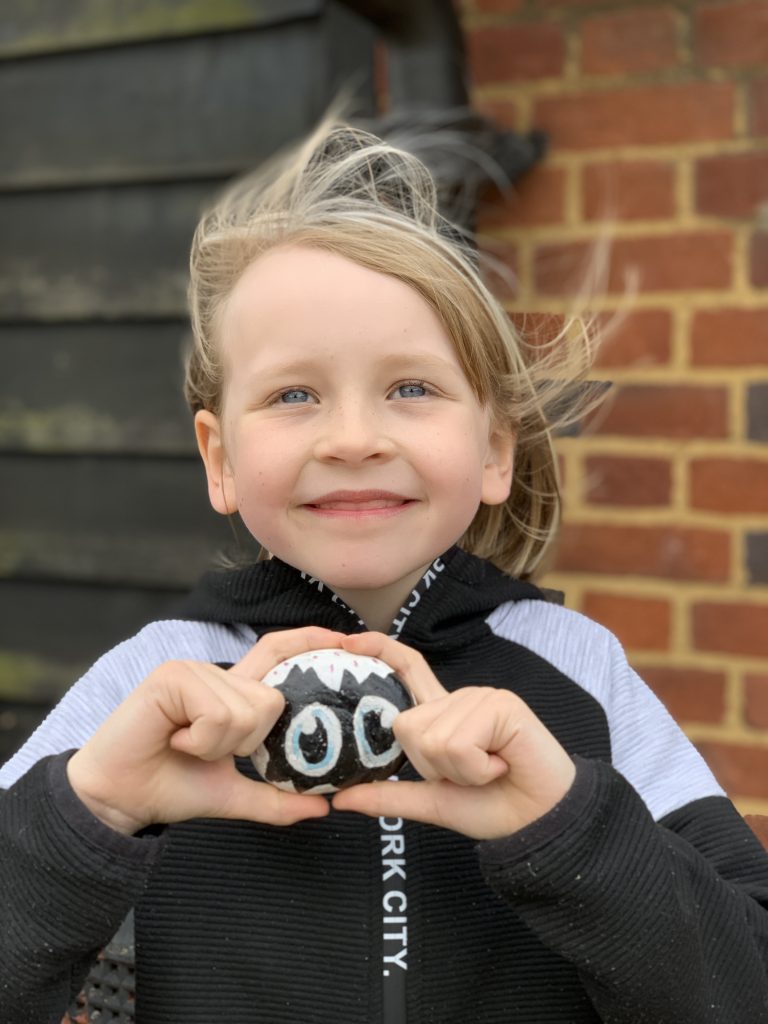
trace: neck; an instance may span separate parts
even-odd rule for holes
[[[429,567],[428,565],[419,568],[407,576],[386,587],[374,589],[335,589],[335,593],[364,621],[369,630],[389,633],[393,622],[404,603]]]

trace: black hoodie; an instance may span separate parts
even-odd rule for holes
[[[91,953],[106,940],[132,905],[137,909],[137,1024],[326,1024],[468,1024],[596,1024],[765,1024],[768,1020],[768,859],[684,738],[628,667],[614,639],[588,620],[545,602],[536,587],[510,579],[487,563],[454,549],[435,562],[393,621],[392,634],[421,652],[448,691],[470,684],[505,687],[521,695],[576,760],[576,782],[556,809],[511,837],[477,844],[463,835],[416,823],[338,813],[285,828],[243,822],[196,820],[129,838],[117,835],[91,817],[66,784],[64,736],[79,734],[72,711],[100,701],[88,731],[158,662],[174,656],[233,662],[262,632],[314,624],[349,633],[366,628],[326,586],[276,560],[206,578],[173,621],[155,624],[101,659],[0,777],[9,788],[0,801],[0,1023],[57,1023]],[[250,761],[241,759],[240,770],[256,775]]]

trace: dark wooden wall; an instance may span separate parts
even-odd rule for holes
[[[98,654],[166,611],[232,539],[232,531],[208,506],[189,416],[180,397],[181,352],[187,336],[184,303],[188,246],[201,205],[223,182],[310,128],[340,85],[353,77],[364,108],[371,100],[373,30],[367,22],[325,0],[96,0],[4,0],[0,37],[0,583],[0,762],[13,751],[59,695]]]

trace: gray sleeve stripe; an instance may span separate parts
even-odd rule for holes
[[[43,757],[82,746],[99,726],[147,675],[163,662],[176,659],[222,662],[239,660],[256,641],[256,635],[246,627],[233,628],[211,623],[169,620],[151,623],[134,637],[122,643],[104,655],[76,682],[23,746],[0,770],[0,788],[7,788]]]
[[[609,724],[613,765],[639,793],[656,820],[696,799],[724,794],[705,762],[654,694],[630,667],[619,642],[610,632],[579,613],[541,601],[524,601],[499,606],[486,621],[495,635],[520,644],[544,659],[597,700],[604,710]]]

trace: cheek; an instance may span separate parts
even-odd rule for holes
[[[271,551],[278,546],[280,534],[279,524],[281,520],[277,513],[276,505],[270,503],[270,496],[256,486],[252,486],[245,491],[238,493],[237,510],[242,522],[250,534]]]
[[[271,458],[262,446],[255,446],[250,452],[240,448],[233,470],[233,475],[236,506],[242,520],[251,533],[264,543],[269,532],[280,520],[279,513],[285,509],[290,499],[291,485],[285,459]]]
[[[467,487],[471,489],[480,484],[485,453],[485,446],[475,429],[468,425],[464,430],[456,431],[451,435],[438,436],[433,439],[433,444],[429,446],[428,463],[430,473],[437,482],[441,481],[446,488]]]
[[[269,507],[273,502],[273,496],[269,487],[270,475],[261,467],[245,473],[241,470],[235,469],[234,476],[237,505],[241,514],[257,514],[259,509]]]

